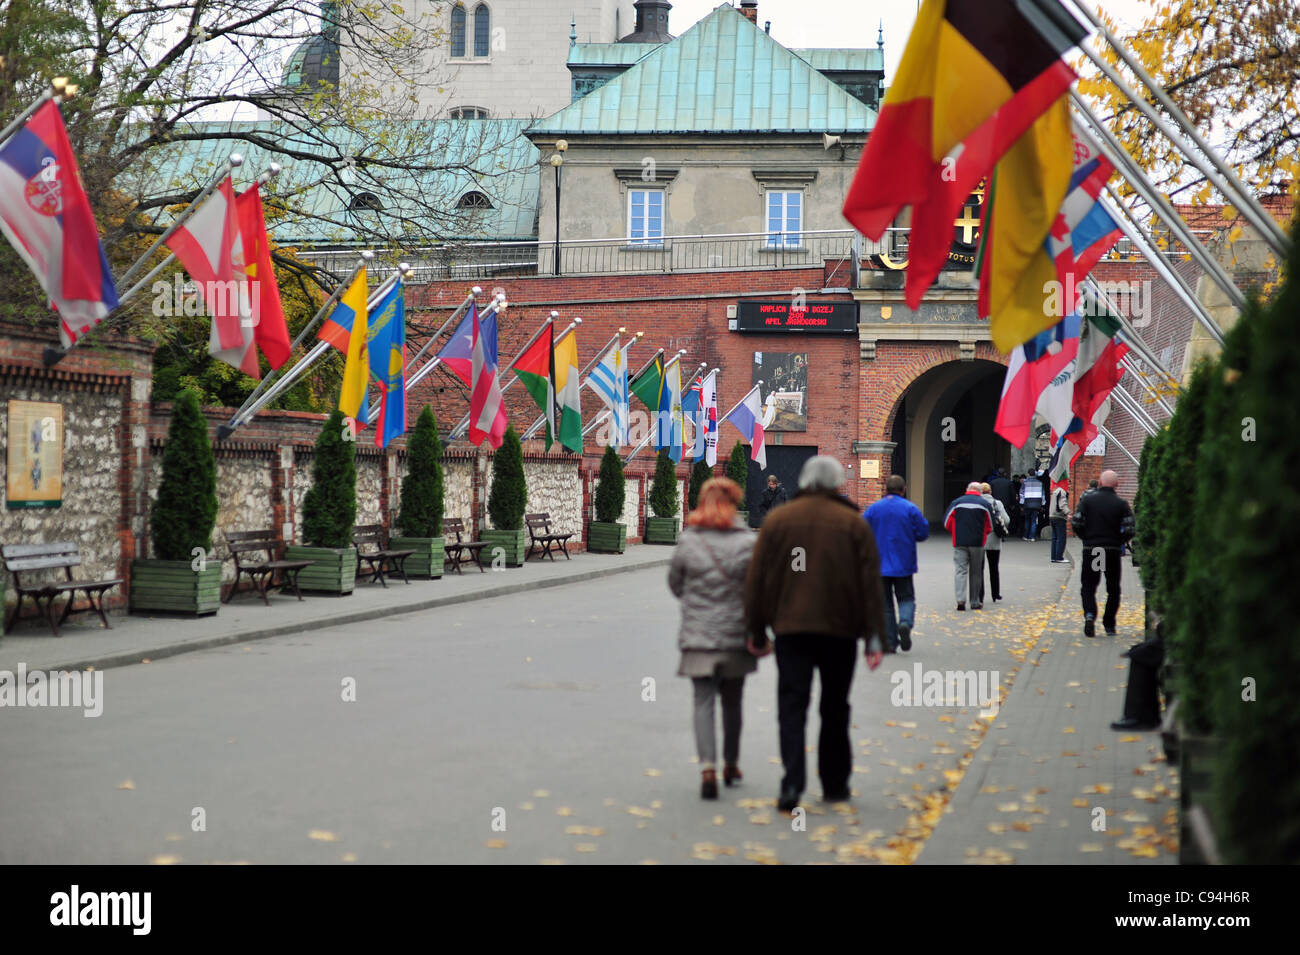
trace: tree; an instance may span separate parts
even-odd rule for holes
[[[1159,565],[1157,558],[1157,547],[1160,516],[1159,479],[1157,475],[1162,473],[1162,459],[1168,430],[1164,428],[1145,440],[1139,466],[1137,491],[1133,504],[1136,521],[1134,549],[1139,561],[1140,576],[1147,595],[1150,609],[1158,611]]]
[[[1300,99],[1300,13],[1294,0],[1178,0],[1160,5],[1137,29],[1124,33],[1103,13],[1109,27],[1194,124],[1200,134],[1236,169],[1247,186],[1261,193],[1300,188]],[[1101,100],[1109,116],[1110,126],[1126,149],[1170,196],[1209,203],[1214,192],[1203,175],[1190,165],[1110,81],[1091,65],[1081,73],[1080,92]],[[1143,90],[1108,46],[1104,55],[1137,90]],[[1170,119],[1161,106],[1153,104],[1166,120]]]
[[[188,390],[180,393],[174,402],[166,447],[164,451],[158,496],[151,510],[151,535],[155,557],[162,560],[191,561],[197,548],[206,553],[211,548],[211,536],[218,510],[216,491],[217,471],[208,435],[208,424],[202,413],[198,399],[194,392]]]
[[[742,500],[745,500],[749,458],[746,446],[738,442],[733,445],[726,467],[726,476],[738,484],[741,490]]]
[[[493,456],[493,479],[488,501],[488,511],[493,529],[515,531],[521,529],[527,501],[527,488],[523,464],[521,442],[512,426],[505,431],[502,443]]]
[[[713,476],[712,468],[702,459],[694,463],[691,472],[688,490],[688,500],[690,509],[694,510],[698,505],[699,494],[703,484]]]
[[[599,481],[595,496],[595,508],[597,521],[605,523],[614,523],[619,521],[623,513],[626,493],[624,469],[618,455],[612,446],[607,446],[602,457],[599,473]]]
[[[341,412],[336,408],[328,417],[316,442],[312,473],[312,485],[305,495],[303,505],[303,538],[306,544],[327,548],[351,547],[357,507],[356,497],[355,441]]]
[[[660,450],[656,460],[656,467],[649,498],[650,504],[655,517],[670,518],[678,514],[679,506],[675,467],[666,450]]]
[[[404,536],[419,538],[441,537],[444,506],[444,477],[441,462],[442,450],[433,409],[426,404],[419,417],[408,441],[408,472],[402,483],[398,524]]]

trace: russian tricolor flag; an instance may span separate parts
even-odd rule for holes
[[[759,388],[757,384],[724,419],[738,429],[751,446],[751,458],[758,463],[761,469],[766,469],[766,460],[763,423],[764,413],[759,394]]]
[[[454,374],[468,387],[472,387],[473,341],[473,329],[475,321],[479,323],[480,333],[492,348],[491,363],[496,364],[495,344],[497,336],[495,311],[491,311],[482,316],[478,316],[476,304],[471,302],[467,313],[451,336],[436,356],[446,368]]]
[[[91,208],[80,178],[58,105],[49,101],[35,112],[27,124],[0,146],[0,229],[34,274],[60,318],[60,335],[63,347],[67,349],[118,306],[118,298]]]

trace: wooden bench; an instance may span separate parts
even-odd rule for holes
[[[57,542],[49,544],[6,545],[0,549],[6,567],[13,575],[18,599],[8,623],[9,628],[17,621],[24,597],[32,597],[39,614],[47,620],[55,636],[60,636],[58,626],[72,613],[77,591],[83,591],[92,609],[98,613],[104,628],[111,629],[103,609],[103,598],[106,591],[123,583],[121,578],[107,578],[98,580],[74,579],[72,568],[82,565],[78,546],[72,542]],[[21,575],[43,570],[61,569],[65,572],[65,580],[23,585]],[[62,614],[56,621],[54,613],[54,600],[63,593],[69,595]],[[45,600],[45,610],[41,608],[41,600]]]
[[[463,520],[459,518],[445,518],[443,522],[444,537],[455,534],[455,541],[443,544],[447,559],[458,574],[462,574],[461,564],[466,561],[466,557],[477,565],[481,572],[486,572],[481,563],[480,551],[487,546],[487,542],[467,541],[463,539],[466,532]]]
[[[354,527],[353,542],[359,561],[365,561],[370,567],[363,573],[368,573],[370,582],[378,581],[386,588],[384,566],[391,563],[393,569],[400,573],[405,583],[409,583],[404,567],[406,559],[417,552],[413,549],[405,550],[389,550],[389,536],[382,524],[373,524]],[[377,549],[369,553],[362,550],[362,545],[372,545]]]
[[[274,555],[282,545],[279,535],[272,529],[225,533],[224,537],[235,564],[236,577],[224,602],[229,603],[236,593],[242,576],[248,574],[267,607],[269,603],[267,591],[276,586],[274,578],[277,571],[281,572],[279,587],[283,590],[286,578],[301,602],[302,596],[298,586],[298,578],[300,571],[314,563],[309,560],[277,560]],[[255,553],[265,553],[266,559],[260,562],[247,562],[248,558],[240,555]]]
[[[541,548],[540,558],[550,557],[554,561],[554,552],[557,548],[567,559],[571,559],[567,552],[567,541],[575,534],[554,534],[551,530],[549,513],[525,514],[525,520],[530,538],[530,544],[525,560],[532,556],[535,548]]]

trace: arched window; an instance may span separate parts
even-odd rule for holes
[[[349,211],[381,211],[383,207],[378,197],[372,193],[366,192],[361,192],[352,197],[349,204]]]
[[[489,118],[489,112],[486,108],[469,106],[453,107],[449,112],[450,119],[461,119],[476,120]]]
[[[474,10],[474,56],[479,57],[488,57],[490,50],[490,12],[486,4],[480,3]]]
[[[458,201],[459,208],[469,210],[476,210],[491,209],[492,205],[487,196],[480,192],[476,191],[469,191],[460,197]]]
[[[467,16],[464,6],[458,3],[451,10],[451,57],[466,57]]]

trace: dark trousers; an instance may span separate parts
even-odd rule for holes
[[[779,635],[775,642],[775,653],[778,670],[778,712],[781,755],[785,772],[782,789],[802,793],[806,787],[805,731],[814,667],[819,671],[821,685],[818,771],[825,793],[837,794],[847,790],[852,767],[852,753],[849,732],[850,711],[849,692],[855,666],[858,640],[845,637],[817,634]]]
[[[914,626],[916,606],[913,577],[909,575],[899,577],[883,576],[882,581],[885,601],[886,623],[889,643],[892,648],[898,649],[898,624],[905,623],[910,629]],[[897,619],[895,615],[895,601],[897,601]]]
[[[1084,614],[1095,618],[1097,614],[1096,592],[1101,579],[1101,571],[1098,567],[1098,553],[1103,554],[1102,566],[1105,573],[1107,599],[1102,620],[1104,629],[1115,630],[1117,613],[1121,597],[1121,548],[1101,548],[1085,547],[1083,551],[1083,565],[1081,577],[1081,595]]]
[[[1138,645],[1129,650],[1130,668],[1124,706],[1124,716],[1149,725],[1160,723],[1160,703],[1158,689],[1159,670],[1164,658],[1163,641],[1158,637]]]
[[[988,577],[994,599],[1001,599],[999,561],[1000,563],[1000,548],[991,550],[986,548],[984,554],[988,570]],[[981,578],[980,603],[984,601],[985,592],[982,579]]]
[[[1066,521],[1064,517],[1054,517],[1050,519],[1052,535],[1051,559],[1055,561],[1064,559],[1066,543]]]

